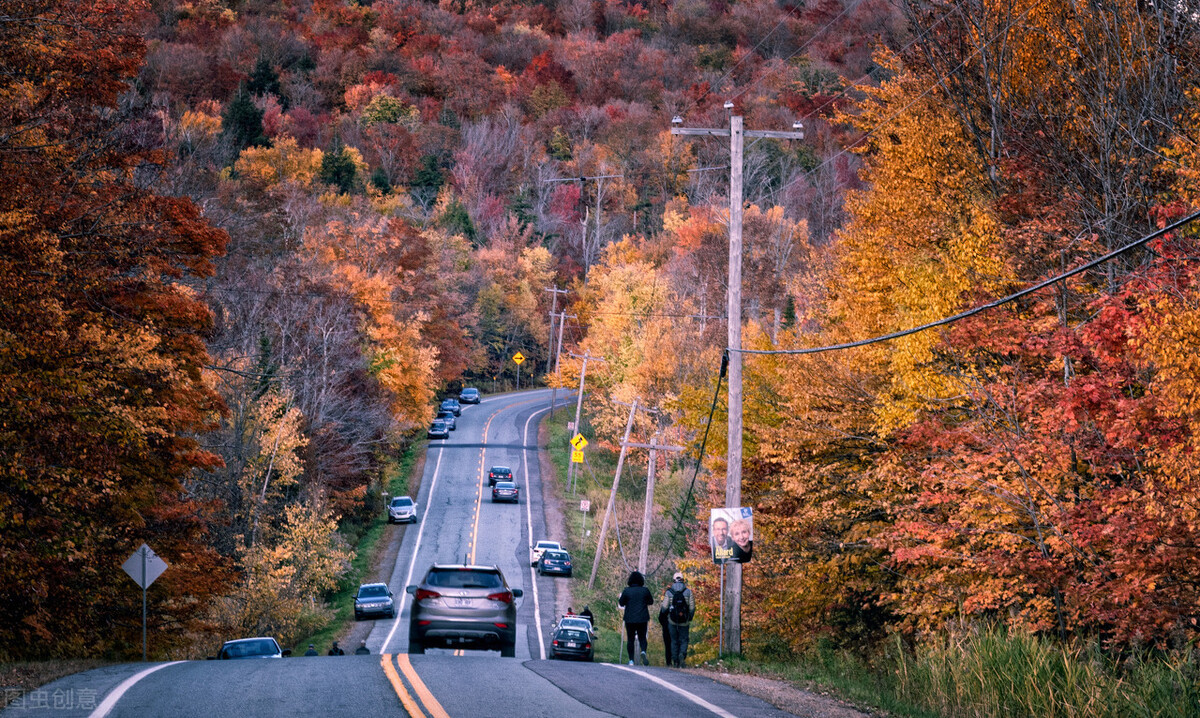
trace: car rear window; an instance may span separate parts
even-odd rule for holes
[[[511,482],[497,482],[496,487],[498,489],[506,490],[507,489],[512,489],[517,488],[515,484]]]
[[[475,569],[443,569],[433,568],[426,577],[426,584],[446,588],[503,588],[503,582],[498,572]]]
[[[577,630],[561,630],[559,633],[559,638],[569,640],[586,641],[588,637],[585,632]]]
[[[549,550],[545,552],[546,558],[552,560],[563,560],[568,558],[568,556],[565,552]]]

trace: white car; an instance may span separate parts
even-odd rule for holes
[[[531,554],[530,567],[536,566],[543,552],[547,550],[562,550],[561,545],[557,541],[539,540],[531,550]]]
[[[572,628],[586,631],[591,638],[595,641],[596,635],[596,631],[590,620],[583,616],[572,614],[561,616],[551,629],[551,634],[561,628]]]
[[[409,496],[396,496],[391,499],[388,511],[388,523],[410,522],[417,523],[417,504]]]

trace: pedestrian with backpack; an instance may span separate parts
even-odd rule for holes
[[[673,577],[673,582],[667,591],[664,599],[663,606],[667,613],[668,630],[671,640],[670,656],[676,668],[684,667],[688,646],[690,627],[695,611],[695,603],[693,593],[686,585],[684,575],[677,571]]]

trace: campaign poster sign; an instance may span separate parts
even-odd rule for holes
[[[751,507],[711,509],[709,532],[713,563],[717,564],[730,563],[747,563],[751,561],[753,548],[753,511]]]

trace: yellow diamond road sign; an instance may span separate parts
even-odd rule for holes
[[[520,365],[525,359],[522,353],[518,352],[512,357],[514,362]]]
[[[578,449],[573,449],[571,453],[571,463],[584,463],[584,454],[582,450]]]
[[[577,433],[570,441],[571,444],[575,449],[580,450],[584,449],[589,443],[581,434]]]

